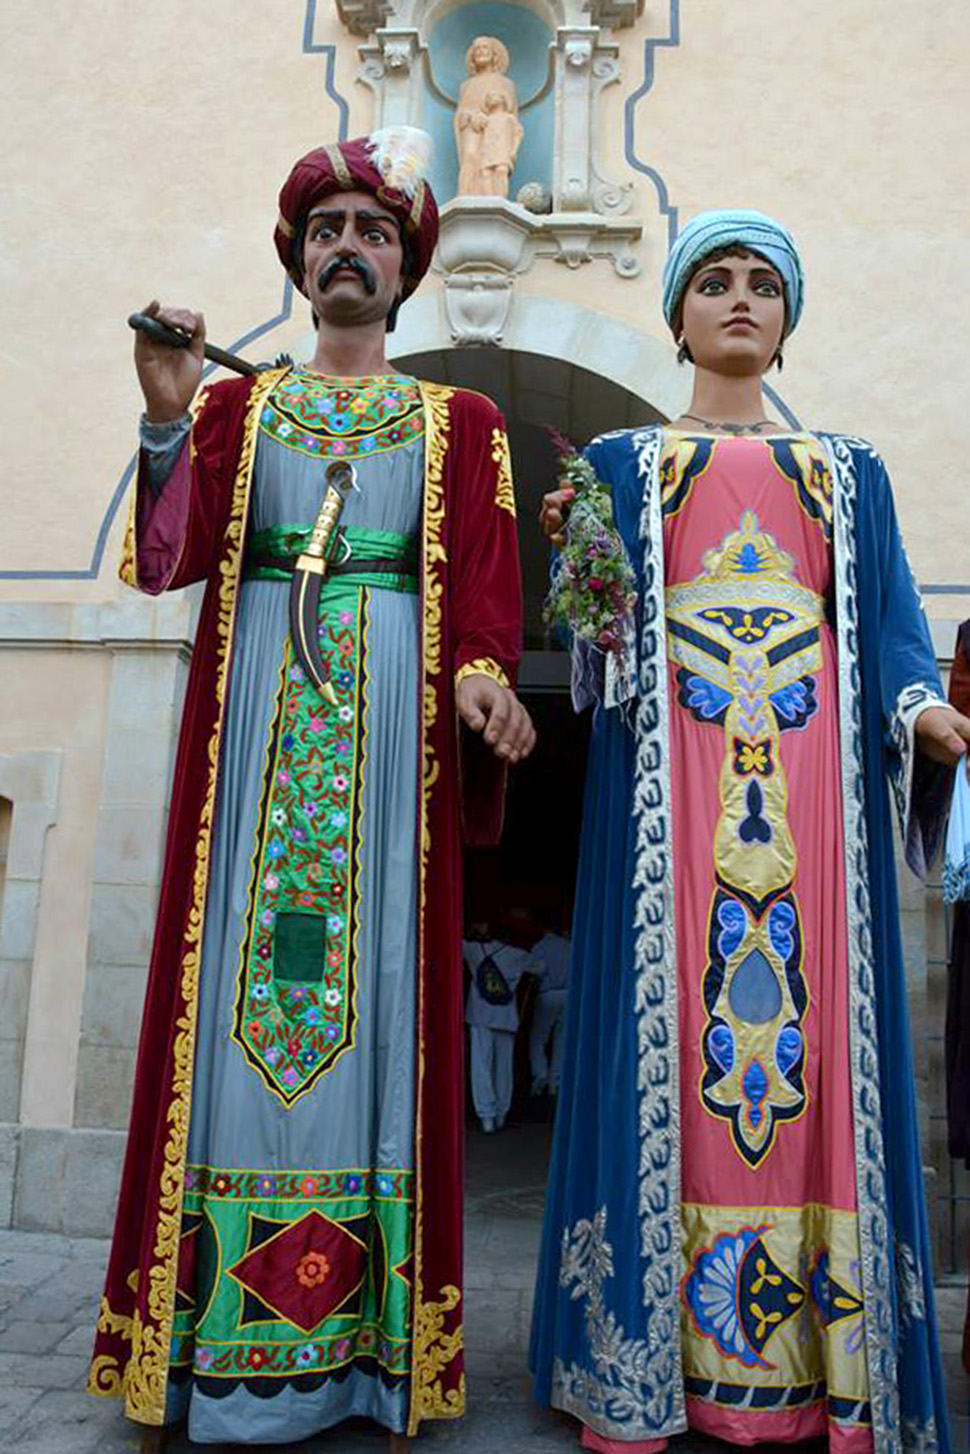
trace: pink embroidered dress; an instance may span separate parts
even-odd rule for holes
[[[665,565],[680,1059],[682,1218],[681,1336],[688,1417],[692,1428],[736,1444],[788,1443],[827,1433],[833,1452],[863,1454],[872,1448],[860,1273],[848,1033],[849,1010],[835,637],[826,613],[831,584],[832,490],[824,450],[811,436],[714,437],[665,431],[660,463]],[[666,1440],[614,1441],[583,1427],[584,1448],[623,1454],[656,1454]]]
[[[715,438],[666,433],[660,462],[664,531],[680,1052],[683,1266],[681,1293],[684,1372],[691,1426],[735,1443],[794,1440],[828,1432],[833,1451],[871,1449],[870,1430],[854,1420],[869,1401],[860,1277],[848,1028],[849,1013],[836,645],[827,611],[832,575],[832,489],[824,448],[809,435]],[[793,1394],[780,1405],[773,1394],[785,1388]]]

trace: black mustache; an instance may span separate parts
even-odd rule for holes
[[[377,290],[377,283],[373,271],[362,259],[352,256],[335,258],[318,274],[317,285],[320,291],[325,291],[337,272],[343,269],[349,269],[355,272],[360,278],[367,293],[371,295],[375,294]]]

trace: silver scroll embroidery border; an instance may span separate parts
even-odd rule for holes
[[[888,1231],[886,1177],[879,1082],[878,1035],[873,1003],[872,945],[859,662],[856,534],[857,483],[851,447],[876,455],[867,442],[834,435],[824,439],[835,484],[835,559],[840,731],[849,972],[849,1014],[855,1154],[864,1317],[875,1454],[900,1454],[900,1411],[894,1352],[894,1324],[892,1304],[893,1250]]]
[[[935,1418],[931,1417],[925,1421],[914,1418],[907,1418],[903,1421],[902,1444],[906,1454],[939,1454],[940,1444]]]
[[[937,684],[914,681],[901,689],[889,722],[889,734],[896,756],[890,772],[890,781],[895,801],[906,862],[917,877],[925,878],[927,870],[927,855],[919,825],[913,812],[913,787],[916,754],[915,727],[918,716],[929,707],[948,707],[948,703],[940,694]]]
[[[657,1351],[658,1340],[654,1329],[648,1340],[629,1338],[606,1304],[603,1284],[614,1276],[613,1249],[606,1237],[607,1208],[602,1206],[592,1220],[580,1219],[571,1230],[565,1228],[562,1239],[559,1287],[570,1290],[572,1300],[583,1299],[589,1353],[593,1369],[573,1364],[568,1368],[557,1358],[553,1371],[553,1404],[578,1418],[601,1435],[623,1441],[652,1437],[658,1425],[645,1423],[643,1413],[659,1395],[651,1381],[651,1354]]]
[[[644,1305],[652,1307],[654,1343],[649,1362],[659,1386],[657,1400],[669,1401],[665,1422],[655,1436],[671,1435],[687,1428],[680,1331],[679,1287],[681,1264],[681,1172],[678,1025],[671,810],[663,526],[660,489],[661,430],[654,428],[636,432],[631,439],[643,488],[639,533],[644,547],[638,702],[636,706],[634,919],[640,1148],[638,1201],[640,1215]]]
[[[633,888],[636,902],[634,956],[640,1142],[638,1188],[644,1307],[652,1309],[648,1339],[629,1339],[606,1307],[602,1292],[606,1266],[594,1257],[598,1278],[579,1275],[576,1248],[595,1232],[610,1263],[605,1206],[591,1224],[584,1221],[564,1231],[560,1286],[574,1285],[573,1298],[585,1297],[588,1338],[596,1372],[554,1360],[553,1403],[608,1437],[643,1438],[671,1436],[687,1428],[680,1331],[681,1181],[675,934],[672,867],[670,857],[669,701],[667,689],[663,541],[659,477],[661,430],[648,428],[637,432],[616,431],[630,440],[643,490],[639,531],[644,545],[644,583],[635,716],[636,753],[633,807],[636,825]],[[636,1397],[631,1399],[629,1374],[635,1370]]]

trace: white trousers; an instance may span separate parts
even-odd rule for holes
[[[548,1083],[550,1089],[557,1091],[560,1083],[564,1038],[564,1024],[567,995],[566,988],[546,991],[540,991],[535,998],[529,1048],[531,1074],[533,1082]],[[547,1054],[547,1046],[551,1034],[552,1038],[551,1054]]]
[[[477,1115],[481,1121],[504,1119],[510,1109],[513,1087],[513,1073],[515,1033],[475,1025],[470,1027],[471,1081],[473,1103]]]

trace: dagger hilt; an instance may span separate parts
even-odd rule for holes
[[[319,513],[303,555],[318,559],[325,557],[329,544],[343,508],[346,496],[352,488],[356,488],[356,470],[348,461],[334,461],[326,469],[327,489]]]

